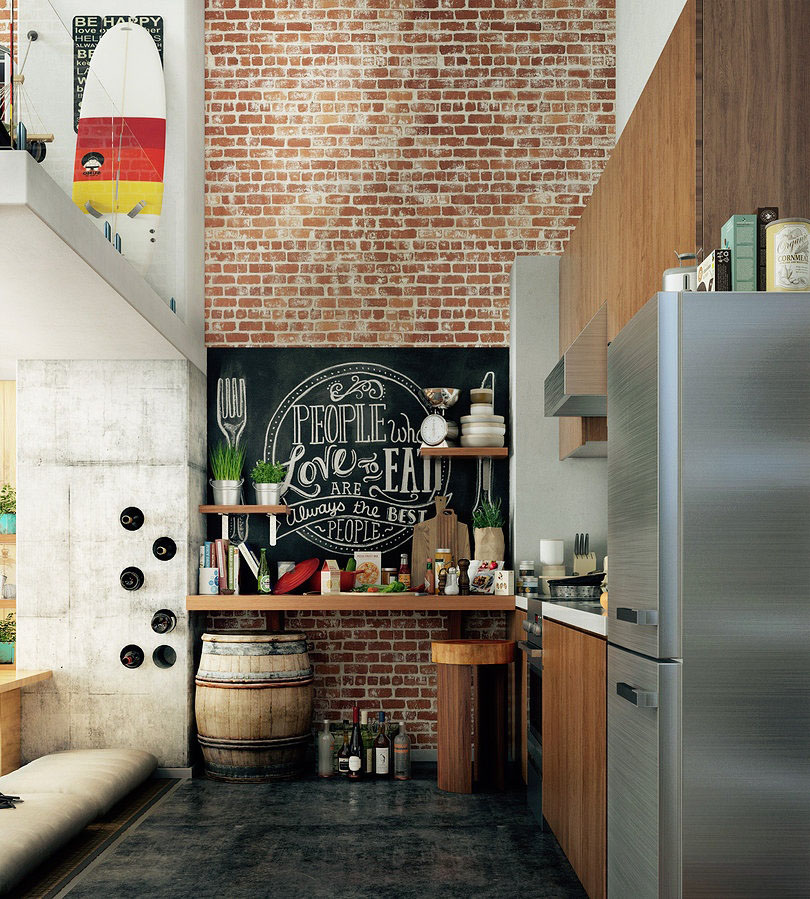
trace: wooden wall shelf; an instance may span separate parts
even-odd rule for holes
[[[201,514],[217,514],[222,515],[239,514],[243,515],[252,514],[286,514],[288,510],[287,505],[200,505],[199,510]]]
[[[11,610],[16,610],[16,598],[10,598],[8,599],[0,598],[0,611]]]
[[[0,534],[0,545],[3,544],[16,545],[16,534]]]
[[[351,596],[291,595],[287,596],[259,595],[214,595],[208,596],[194,595],[186,597],[186,610],[191,611],[240,611],[244,610],[267,611],[429,611],[515,611],[515,595],[429,596],[386,594],[358,594]]]
[[[507,458],[509,453],[509,447],[420,447],[419,452],[422,457],[456,457],[479,458]]]

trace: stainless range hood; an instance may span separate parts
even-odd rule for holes
[[[605,416],[607,412],[607,305],[603,304],[545,379],[544,392],[544,411],[546,417],[586,417]]]

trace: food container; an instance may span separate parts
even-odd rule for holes
[[[470,391],[470,399],[472,404],[485,404],[492,405],[494,398],[494,390],[491,388],[482,388],[472,388]]]
[[[540,552],[541,566],[545,567],[550,566],[562,566],[564,561],[564,540],[557,538],[550,539],[540,539]],[[544,570],[542,574],[553,574]]]
[[[810,220],[802,218],[784,218],[772,222],[765,228],[766,250],[766,287],[768,291],[786,292],[810,290]]]
[[[363,585],[372,585],[381,584],[382,568],[382,554],[379,552],[355,552],[354,556],[356,563],[355,578],[355,582],[358,586]]]
[[[686,291],[696,291],[698,283],[697,270],[697,255],[693,253],[675,253],[680,263],[678,267],[666,269],[663,274],[662,283],[662,290],[675,292]],[[683,263],[695,263],[685,265]]]
[[[389,584],[398,579],[397,578],[398,572],[397,568],[392,567],[382,568],[382,578],[381,583],[385,585]]]

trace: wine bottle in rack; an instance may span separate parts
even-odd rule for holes
[[[169,610],[163,609],[154,613],[151,622],[151,627],[154,632],[160,634],[164,634],[170,632],[175,628],[177,621],[176,616]]]
[[[126,668],[133,669],[140,667],[144,660],[144,654],[142,649],[136,645],[128,645],[123,648],[120,654],[120,658],[121,662]]]
[[[135,531],[141,528],[144,522],[144,514],[138,507],[126,507],[120,514],[119,519],[122,527],[130,531]]]
[[[142,571],[133,565],[124,569],[120,575],[120,581],[121,585],[125,590],[132,591],[140,589],[144,583],[144,576]]]
[[[177,547],[175,541],[168,537],[161,537],[154,541],[152,549],[153,553],[158,560],[164,561],[168,561],[176,555]]]

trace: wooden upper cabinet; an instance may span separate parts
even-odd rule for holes
[[[810,216],[810,180],[805,169],[810,117],[810,69],[805,62],[810,37],[810,1],[801,0],[688,0],[565,250],[560,263],[560,354],[566,350],[603,302],[608,304],[608,342],[661,286],[663,271],[678,264],[674,253],[703,249],[705,255],[720,245],[720,227],[733,214],[754,212],[758,206],[778,205],[781,216]],[[561,426],[560,453],[564,459],[585,438],[588,428],[578,419]]]

